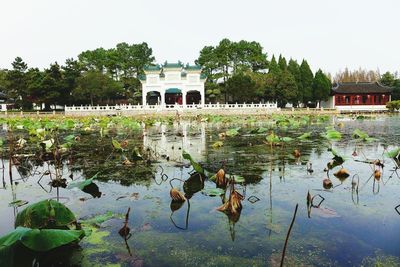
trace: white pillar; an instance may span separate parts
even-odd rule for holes
[[[187,98],[187,92],[184,90],[180,91],[182,92],[182,104],[184,108],[186,107],[187,103],[186,96]]]
[[[143,106],[147,105],[146,100],[147,96],[147,92],[144,90],[142,90],[142,104]]]
[[[165,105],[165,89],[164,91],[160,91],[161,100],[160,105],[164,107]]]

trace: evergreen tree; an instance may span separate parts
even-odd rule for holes
[[[287,69],[287,62],[285,58],[286,57],[284,57],[281,55],[280,54],[278,62],[279,68],[283,71]]]
[[[269,69],[268,73],[278,74],[280,72],[280,68],[276,60],[274,55],[273,55],[269,65]]]
[[[278,82],[276,86],[276,98],[279,107],[284,107],[288,103],[293,103],[297,101],[298,90],[297,85],[295,79],[291,73],[286,70],[281,72],[278,76]]]
[[[303,59],[303,60],[300,66],[301,82],[302,85],[301,88],[302,101],[306,106],[310,100],[311,101],[313,97],[312,90],[312,85],[314,76],[306,60]]]
[[[331,82],[327,76],[323,73],[321,69],[319,69],[316,73],[313,82],[312,86],[313,90],[313,100],[319,103],[319,107],[321,102],[322,101],[327,101],[329,97],[331,89]]]
[[[303,97],[302,92],[302,85],[301,76],[300,67],[296,60],[290,59],[287,67],[288,71],[292,74],[295,79],[298,90],[296,103],[293,103],[297,106],[298,102],[302,102]]]
[[[26,63],[22,59],[21,57],[17,57],[12,64],[13,69],[7,72],[6,79],[7,83],[7,87],[6,89],[8,97],[14,99],[17,106],[21,107],[24,109],[30,109],[32,105],[31,104],[28,99],[28,86],[27,82],[26,73],[28,67]]]

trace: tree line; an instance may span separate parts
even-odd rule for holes
[[[12,63],[12,68],[8,70],[0,70],[0,91],[5,93],[9,98],[13,99],[17,108],[28,109],[32,108],[33,103],[43,103],[48,110],[51,105],[76,105],[85,104],[100,105],[120,103],[141,103],[141,86],[139,77],[144,74],[145,67],[154,65],[155,61],[152,49],[144,42],[137,44],[118,43],[114,48],[107,49],[101,48],[85,51],[79,54],[76,59],[71,58],[66,60],[64,64],[60,65],[56,62],[42,70],[33,67],[29,68],[22,58],[18,57]],[[313,73],[307,61],[303,59],[300,63],[291,57],[288,61],[283,55],[273,56],[269,59],[259,42],[242,40],[237,42],[228,39],[224,39],[214,46],[205,46],[200,52],[196,64],[201,65],[204,73],[207,77],[206,88],[206,102],[246,102],[275,101],[282,107],[291,102],[294,106],[311,106],[328,99],[331,88],[330,74],[326,74],[320,69]],[[385,73],[382,77],[376,72],[360,70],[353,72],[346,70],[337,74],[333,80],[340,81],[361,80],[365,79],[372,80],[379,79],[386,85],[400,88],[400,81],[396,74]]]
[[[50,105],[111,104],[125,102],[137,102],[141,100],[141,86],[138,77],[143,74],[146,66],[154,64],[155,59],[152,50],[147,43],[134,44],[120,43],[110,49],[101,48],[85,51],[79,54],[77,59],[67,59],[64,64],[60,65],[56,62],[43,70],[28,66],[21,57],[17,57],[12,64],[12,68],[8,70],[0,70],[0,91],[6,94],[8,98],[14,100],[16,108],[31,109],[34,103],[44,104],[46,109],[50,109]]]
[[[287,103],[291,103],[295,106],[301,105],[306,106],[328,99],[331,87],[331,83],[328,77],[319,69],[315,74],[312,72],[308,63],[304,58],[300,64],[296,60],[290,59],[288,63],[284,56],[280,55],[277,60],[273,54],[270,62],[260,43],[244,41],[233,42],[228,39],[222,39],[217,46],[205,46],[200,52],[200,56],[196,62],[203,67],[203,70],[208,77],[206,85],[206,95],[209,101],[236,102],[240,103],[243,102],[276,101],[280,107],[284,107]]]

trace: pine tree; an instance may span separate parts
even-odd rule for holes
[[[280,54],[278,61],[278,63],[279,67],[282,71],[287,70],[287,62],[285,58],[286,57],[284,57],[281,55]]]
[[[316,73],[312,83],[313,93],[313,100],[319,103],[319,105],[321,101],[327,101],[330,93],[331,87],[331,82],[327,76],[323,73],[321,69],[319,69]]]
[[[278,64],[276,60],[274,55],[273,54],[269,67],[269,71],[268,73],[278,74],[280,71],[279,65]]]
[[[302,91],[302,87],[301,76],[300,67],[296,60],[290,59],[287,67],[288,71],[292,74],[295,79],[297,85],[298,91],[297,98],[296,105],[300,102],[302,102],[303,96]]]
[[[301,79],[302,89],[301,87],[302,93],[302,101],[306,106],[310,100],[311,101],[313,97],[312,90],[312,85],[314,76],[306,60],[303,59],[303,60],[300,67]]]

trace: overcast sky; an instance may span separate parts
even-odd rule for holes
[[[121,42],[135,43],[146,42],[152,47],[157,62],[174,61],[193,62],[197,57],[202,47],[206,45],[215,45],[222,39],[259,41],[269,55],[282,53],[285,57],[299,59],[306,58],[313,69],[320,68],[331,73],[335,73],[346,66],[352,69],[360,67],[382,71],[400,71],[400,0],[282,0],[278,1],[252,0],[241,1],[235,0],[108,0],[0,0],[0,68],[11,68],[11,63],[16,56],[20,56],[31,66],[43,68],[56,61],[62,64],[66,58],[75,57],[82,51],[99,47],[110,48]]]

